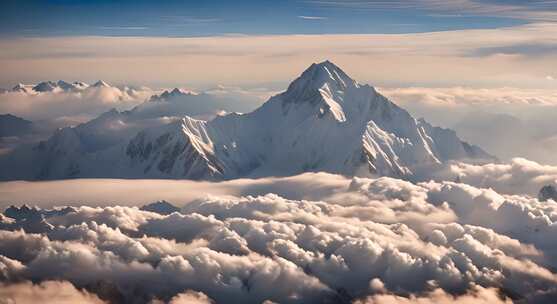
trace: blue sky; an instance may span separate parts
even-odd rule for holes
[[[544,0],[523,1],[509,0],[457,0],[451,1],[431,0],[395,1],[336,0],[298,0],[274,1],[270,0],[242,1],[221,0],[213,1],[147,1],[143,0],[127,1],[71,1],[67,0],[47,1],[7,1],[0,2],[0,36],[70,36],[90,35],[113,36],[204,36],[230,34],[307,34],[344,33],[408,33],[511,26],[537,21],[552,21],[557,11],[557,2]]]

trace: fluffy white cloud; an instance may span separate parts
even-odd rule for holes
[[[496,289],[486,288],[479,286],[473,286],[468,294],[456,296],[448,294],[441,289],[436,289],[423,295],[411,295],[408,297],[403,297],[390,294],[381,294],[368,297],[368,298],[356,301],[354,304],[435,304],[447,304],[451,303],[460,304],[477,304],[514,303],[509,298],[502,298]]]
[[[177,295],[170,300],[169,304],[210,304],[214,302],[204,294],[199,292],[188,291]]]
[[[0,182],[0,208],[5,208],[14,203],[30,203],[49,208],[55,206],[66,205],[81,206],[85,201],[88,205],[101,206],[110,206],[117,202],[120,205],[130,205],[147,204],[161,199],[181,205],[200,199],[206,198],[207,195],[228,196],[262,195],[268,193],[276,193],[284,197],[292,199],[300,199],[321,200],[345,189],[351,181],[341,176],[324,173],[307,173],[297,176],[280,178],[238,179],[216,183],[200,181],[176,180],[143,180],[89,179],[41,182],[28,182],[22,181]]]
[[[514,158],[509,162],[478,165],[456,162],[441,166],[438,170],[433,170],[423,175],[426,179],[432,177],[437,180],[459,180],[464,183],[476,186],[482,188],[492,188],[500,193],[509,194],[526,194],[535,197],[544,185],[557,185],[557,166],[543,165],[536,162],[521,158]]]
[[[79,207],[65,211],[10,211],[11,219],[3,216],[0,234],[0,274],[6,282],[64,280],[98,295],[103,300],[116,302],[187,301],[260,303],[266,300],[281,303],[347,302],[374,303],[496,302],[507,303],[511,301],[542,303],[557,295],[557,245],[557,202],[542,202],[524,195],[508,195],[460,183],[434,181],[416,184],[390,178],[359,178],[349,179],[327,174],[308,174],[291,178],[235,181],[212,185],[221,195],[191,199],[179,212],[165,215],[140,210],[136,207]],[[300,196],[303,188],[320,194]],[[200,183],[199,189],[211,193],[211,188]],[[246,194],[251,191],[269,194],[251,196]],[[27,227],[43,230],[33,235]],[[30,225],[30,222],[45,222],[50,225]],[[268,192],[283,192],[288,198]],[[288,185],[296,185],[300,190],[289,189]]]
[[[126,110],[148,99],[154,92],[147,88],[134,89],[126,87],[122,88],[115,87],[99,86],[97,87],[91,86],[82,90],[73,90],[69,91],[57,90],[50,92],[8,92],[0,94],[0,113],[10,113],[31,120],[63,120],[82,121],[96,116],[113,108],[122,110]]]
[[[0,303],[12,304],[31,304],[39,302],[46,303],[73,304],[73,303],[96,304],[101,304],[106,302],[100,300],[97,296],[81,290],[77,290],[71,283],[64,281],[46,281],[36,285],[28,281],[12,284],[0,283]]]
[[[109,86],[91,86],[64,90],[57,87],[51,91],[37,92],[32,90],[31,86],[26,86],[26,90],[0,92],[0,113],[10,113],[33,121],[44,120],[56,126],[86,121],[114,108],[121,111],[130,110],[135,106],[143,104],[135,113],[136,119],[159,118],[165,116],[182,116],[187,115],[202,118],[208,118],[223,110],[228,111],[247,112],[255,108],[269,97],[273,92],[265,88],[246,89],[230,86],[218,86],[195,93],[183,90],[183,94],[175,94],[158,102],[144,103],[152,97],[162,91],[144,87],[136,88]]]

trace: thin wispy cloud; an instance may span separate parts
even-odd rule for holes
[[[310,0],[309,3],[322,8],[333,9],[381,10],[379,11],[400,10],[409,10],[441,12],[440,16],[456,16],[469,15],[513,18],[526,20],[545,21],[557,21],[557,2],[553,1],[536,0],[532,1],[503,1],[481,0],[458,0],[454,1],[432,0],[403,0],[385,1],[363,0],[336,1],[332,0]]]
[[[218,18],[202,18],[185,16],[181,16],[177,15],[178,16],[164,16],[160,18],[162,22],[167,22],[179,24],[208,24],[212,23],[221,22],[222,20]]]
[[[298,18],[306,20],[324,20],[328,19],[327,17],[319,16],[311,16],[299,15]]]
[[[142,26],[101,26],[103,27],[99,27],[99,29],[104,30],[143,30],[148,29],[148,27]]]

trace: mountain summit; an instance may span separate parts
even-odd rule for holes
[[[90,143],[108,142],[103,136],[112,132],[100,132],[105,125],[110,126],[110,119],[119,115],[104,115],[86,124],[73,128],[62,129],[34,150],[35,159],[30,162],[40,165],[27,175],[33,178],[48,179],[73,177],[176,178],[222,180],[248,176],[252,177],[290,175],[311,171],[322,171],[346,175],[385,175],[411,179],[416,169],[438,164],[451,160],[474,159],[491,159],[492,157],[481,149],[461,141],[454,131],[431,126],[423,120],[418,120],[380,94],[372,86],[359,84],[333,63],[326,61],[312,65],[290,84],[286,91],[274,96],[254,111],[246,114],[231,113],[209,121],[197,120],[187,116],[165,125],[147,128],[129,137],[109,141],[112,145],[95,146]]]
[[[306,101],[311,103],[320,104],[319,113],[330,112],[334,119],[340,122],[346,121],[346,117],[345,108],[350,105],[346,104],[344,99],[341,95],[345,92],[359,89],[360,85],[343,72],[341,69],[329,61],[326,61],[318,64],[313,64],[301,74],[302,75],[292,82],[284,94],[282,98],[291,102],[298,103]],[[352,100],[345,100],[348,102],[352,102]]]
[[[358,83],[353,80],[336,65],[329,61],[325,61],[320,63],[314,63],[308,68],[295,80],[288,86],[288,91],[293,92],[297,92],[309,90],[317,90],[326,87],[333,90],[342,90],[351,87],[353,88],[358,86]]]

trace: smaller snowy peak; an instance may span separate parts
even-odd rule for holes
[[[170,93],[171,94],[179,95],[181,94],[185,94],[185,92],[178,88],[174,88]]]
[[[33,87],[33,90],[37,92],[51,92],[57,89],[58,87],[57,83],[56,83],[52,81],[45,81],[39,83]]]
[[[43,209],[36,207],[31,207],[25,204],[19,207],[12,205],[4,210],[4,215],[18,221],[26,219],[35,219],[44,217],[49,218],[47,217],[66,215],[66,214],[76,212],[76,209],[72,207],[57,208],[51,209]]]
[[[28,92],[28,90],[27,86],[21,83],[20,83],[16,85],[10,90],[13,92],[24,92],[24,93]]]
[[[102,80],[99,80],[91,86],[95,87],[112,87],[108,83]]]
[[[19,207],[13,205],[4,210],[4,220],[2,220],[2,215],[0,215],[0,225],[2,225],[4,229],[17,230],[22,229],[29,233],[36,233],[40,232],[51,231],[55,228],[52,224],[48,223],[45,219],[56,216],[62,216],[78,211],[72,207],[57,208],[48,210],[49,209],[42,209],[35,207],[30,207],[26,205]],[[10,219],[7,222],[5,219]]]
[[[4,215],[13,219],[18,220],[26,219],[31,218],[39,218],[41,215],[39,209],[35,207],[30,207],[24,204],[20,207],[15,206],[13,205],[9,207],[4,211]]]
[[[179,208],[164,200],[159,201],[155,202],[142,206],[140,210],[152,212],[157,213],[163,215],[167,215],[171,214],[175,212],[180,212],[180,208]]]
[[[74,85],[65,81],[61,80],[58,80],[56,84],[57,84],[57,86],[65,90],[69,90],[74,88]]]
[[[154,102],[167,101],[180,98],[185,96],[196,95],[192,92],[177,88],[172,89],[174,90],[168,91],[170,90],[165,90],[164,92],[159,95],[153,95],[149,100],[150,102]]]
[[[69,83],[65,81],[61,80],[59,80],[56,84],[58,87],[64,91],[73,91],[85,89],[88,85],[82,82],[79,82]]]

